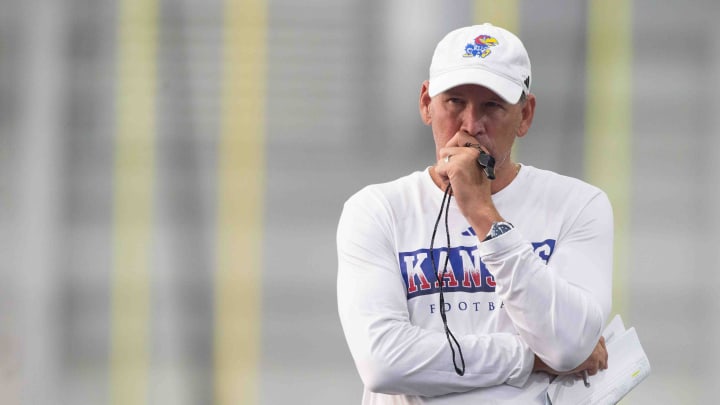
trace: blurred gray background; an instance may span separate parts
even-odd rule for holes
[[[417,114],[417,98],[436,42],[449,30],[485,20],[481,2],[308,0],[302,1],[144,0],[0,0],[0,299],[0,401],[4,404],[187,404],[254,403],[359,404],[362,386],[345,344],[337,316],[335,230],[344,200],[366,184],[387,181],[430,165],[435,157],[432,136]],[[625,250],[614,309],[637,331],[653,366],[653,374],[622,402],[629,404],[709,404],[720,396],[719,310],[720,181],[719,136],[720,6],[715,0],[665,1],[629,1],[631,27],[625,42],[608,44],[608,52],[622,46],[630,50],[626,173],[613,172],[618,183],[630,186],[619,202],[627,210]],[[593,1],[518,1],[512,20],[531,57],[538,105],[534,125],[516,151],[521,162],[592,181],[587,166],[588,71],[588,25]],[[219,165],[224,136],[260,143],[262,159],[239,173],[261,180],[259,190],[237,181],[236,196],[261,204],[246,215],[259,221],[248,229],[260,248],[245,252],[251,265],[238,267],[235,283],[220,283],[218,252],[220,181],[235,178]],[[245,45],[244,38],[229,40],[227,10],[232,2],[241,15],[245,7],[264,9],[265,17],[250,24],[266,34],[251,46],[264,49],[264,91],[237,104],[259,108],[261,133],[233,134],[224,129],[222,117],[234,116],[223,101],[225,48]],[[217,394],[222,369],[216,359],[226,358],[248,386],[230,401]],[[224,311],[238,317],[218,318],[217,290],[221,287],[238,296],[257,291],[257,300]],[[238,342],[239,357],[218,347],[218,335],[226,332],[226,323],[257,338]],[[152,53],[120,53],[128,41],[121,33],[138,25],[153,28],[139,47]],[[148,138],[119,145],[118,133],[150,120]],[[138,242],[139,271],[121,266],[130,261],[118,241]],[[145,208],[130,220],[117,214],[122,205]],[[150,76],[147,86],[125,87],[134,74]],[[146,160],[138,168],[117,163],[121,156]],[[131,292],[122,305],[113,300],[113,291]],[[134,4],[141,11],[121,18],[120,9]],[[601,165],[618,165],[614,156],[600,156]],[[135,184],[145,188],[145,194],[126,194]],[[137,287],[118,287],[126,275]],[[121,391],[130,385],[140,394],[135,397]],[[124,356],[123,343],[137,349]],[[250,57],[239,65],[259,63]],[[602,23],[613,30],[614,19]]]

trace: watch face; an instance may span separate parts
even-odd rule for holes
[[[514,228],[512,224],[508,222],[496,222],[492,224],[489,232],[484,240],[485,241],[492,239],[505,233]]]
[[[497,223],[493,225],[492,230],[492,237],[496,237],[501,235],[507,232],[512,229],[512,226],[506,223]]]

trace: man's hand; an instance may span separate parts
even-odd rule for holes
[[[579,366],[572,370],[564,372],[560,372],[553,369],[547,365],[536,355],[533,371],[543,371],[553,375],[573,375],[582,376],[583,371],[587,371],[589,375],[594,375],[601,370],[607,369],[608,365],[608,355],[604,337],[601,337],[595,348],[589,357]]]
[[[491,196],[491,181],[486,176],[477,162],[480,152],[477,148],[463,146],[468,143],[478,143],[475,139],[465,132],[459,132],[448,141],[445,147],[440,150],[440,159],[435,167],[435,171],[447,185],[448,181],[452,186],[453,195],[463,215],[479,235],[485,235],[489,229],[493,221],[501,221],[502,218],[493,204]]]

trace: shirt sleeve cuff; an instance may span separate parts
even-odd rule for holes
[[[486,241],[482,241],[478,243],[478,250],[482,258],[487,256],[490,257],[501,255],[517,247],[522,245],[523,241],[520,233],[517,228],[514,228],[509,231],[499,236]]]

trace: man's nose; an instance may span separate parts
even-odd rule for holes
[[[484,134],[485,132],[486,117],[482,109],[475,106],[469,105],[467,109],[464,111],[462,124],[461,129],[466,132],[473,137]]]

